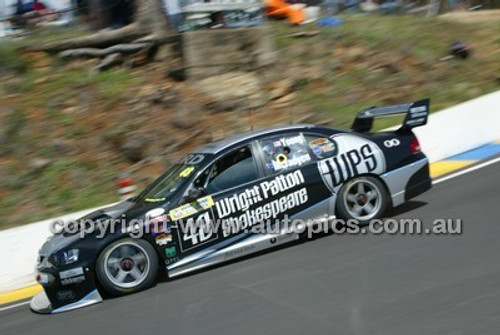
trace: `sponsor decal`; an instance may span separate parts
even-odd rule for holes
[[[270,180],[259,183],[240,192],[216,201],[211,211],[207,211],[195,217],[190,217],[184,222],[179,222],[184,226],[179,235],[180,245],[183,251],[214,240],[218,238],[218,232],[213,229],[211,218],[211,213],[220,220],[223,237],[236,234],[256,224],[269,219],[274,219],[287,211],[307,203],[308,199],[307,187],[304,187],[305,181],[302,171],[298,170],[290,173],[279,175]]]
[[[234,257],[234,256],[242,253],[246,253],[246,252],[254,249],[255,248],[255,244],[249,244],[249,245],[233,249],[225,252],[225,254],[224,254],[226,259]]]
[[[62,291],[58,291],[56,294],[58,300],[73,300],[75,299],[75,295],[73,291],[69,290],[60,290]]]
[[[80,268],[68,269],[70,270],[61,271],[59,274],[59,276],[61,280],[74,277],[81,275],[83,275],[84,272],[82,267],[78,267]]]
[[[424,122],[425,120],[425,116],[424,118],[420,118],[406,121],[406,124],[410,125],[415,124],[420,124]]]
[[[150,203],[158,202],[162,202],[166,200],[166,198],[145,198],[144,201],[147,202],[152,202]]]
[[[193,217],[187,219],[185,223],[180,222],[183,224],[181,246],[183,250],[187,250],[191,248],[211,241],[216,239],[217,235],[212,228],[211,225],[210,213],[208,211],[195,218]]]
[[[196,165],[200,163],[205,159],[205,155],[199,154],[190,154],[188,155],[180,162],[186,165]]]
[[[189,177],[195,169],[193,166],[192,166],[185,168],[179,175],[180,177],[185,178]]]
[[[150,231],[153,236],[155,236],[164,233],[170,233],[171,231],[171,226],[169,222],[162,222],[152,226]]]
[[[198,205],[203,209],[205,210],[210,208],[215,205],[214,204],[213,198],[211,196],[207,196],[197,200]]]
[[[160,245],[161,246],[166,245],[170,242],[172,241],[172,235],[169,233],[165,233],[160,235],[159,235],[155,237],[156,244]]]
[[[195,214],[199,211],[208,209],[214,205],[213,199],[210,195],[197,200],[196,202],[188,203],[176,208],[171,210],[169,213],[171,220],[175,221],[184,218],[191,216]]]
[[[165,213],[165,209],[163,208],[156,208],[149,211],[145,214],[147,220],[149,220],[156,217],[160,216]]]
[[[318,158],[324,158],[326,157],[321,157],[322,154],[326,154],[331,153],[335,151],[336,147],[329,139],[325,138],[319,138],[313,140],[309,142],[309,146]]]
[[[322,160],[318,163],[319,168],[327,185],[332,190],[342,184],[346,181],[360,174],[370,173],[379,174],[383,172],[385,168],[385,164],[382,153],[378,147],[370,142],[362,145],[356,148],[342,152],[330,158]]]
[[[175,258],[170,258],[165,260],[165,264],[168,265],[169,265],[178,261],[180,259],[177,257],[173,257]]]
[[[153,236],[163,233],[170,233],[171,231],[171,226],[169,221],[169,217],[165,214],[158,217],[154,218],[153,218],[148,221],[150,232]]]
[[[305,142],[302,135],[263,140],[261,142],[265,154],[266,163],[266,167],[275,171],[282,171],[290,168],[297,167],[311,160],[310,156],[306,149]]]
[[[305,181],[302,171],[298,170],[291,173],[279,175],[269,181],[265,181],[258,184],[239,193],[236,193],[229,197],[218,200],[215,204],[216,213],[218,218],[222,219],[236,212],[247,211],[252,206],[265,200],[287,191],[304,183]]]
[[[76,277],[68,278],[61,280],[61,284],[64,285],[68,285],[80,283],[86,280],[84,276],[78,276]]]
[[[225,237],[239,232],[250,227],[259,222],[278,217],[280,214],[306,203],[308,199],[307,188],[301,188],[293,192],[287,192],[302,185],[305,183],[304,177],[302,171],[298,170],[291,173],[280,175],[269,181],[265,181],[240,193],[235,194],[230,197],[224,198],[216,202],[215,207],[217,217],[222,220],[223,236]],[[244,212],[235,216],[234,214]]]
[[[165,249],[165,254],[167,258],[173,258],[177,256],[177,251],[175,246],[170,247],[166,248]]]
[[[414,116],[414,114],[419,114],[426,113],[427,111],[427,107],[425,106],[417,106],[419,107],[414,107],[410,108],[410,113],[411,111],[412,116]],[[421,115],[417,115],[417,117],[419,116],[423,116]]]
[[[321,147],[322,151],[325,153],[327,153],[335,150],[335,149],[334,145],[330,144],[326,145],[325,145]]]
[[[303,139],[301,135],[297,136],[291,137],[285,137],[280,139],[281,144],[287,146],[291,146],[297,144],[301,144],[303,143]]]
[[[311,160],[311,159],[310,155],[308,153],[295,157],[289,159],[285,154],[281,154],[277,155],[276,160],[272,162],[273,166],[273,169],[276,171],[284,170],[289,168],[301,166],[303,164]]]
[[[284,154],[278,154],[276,158],[277,162],[282,163],[286,163],[288,161],[288,157]],[[273,164],[274,166],[274,163]]]
[[[330,141],[326,138],[317,138],[319,139],[315,139],[309,142],[309,145],[313,147],[314,146],[318,146],[326,144],[330,143],[328,142]]]
[[[396,138],[393,139],[385,140],[383,143],[385,147],[389,148],[394,147],[396,147],[400,145],[402,143]]]

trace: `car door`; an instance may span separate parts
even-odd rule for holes
[[[248,143],[240,146],[215,158],[213,163],[206,167],[193,182],[186,192],[186,196],[190,190],[195,189],[201,190],[198,198],[189,200],[183,205],[170,211],[170,216],[177,224],[177,235],[182,255],[186,255],[220,242],[230,236],[238,234],[244,231],[250,223],[245,215],[246,211],[259,201],[255,186],[263,175],[254,153],[255,149],[253,143]]]
[[[286,216],[290,219],[299,219],[311,222],[318,219],[326,218],[333,214],[334,208],[332,194],[325,184],[318,168],[317,161],[303,134],[299,132],[292,132],[279,135],[270,136],[259,140],[258,142],[266,175],[266,182],[274,184],[274,191],[269,195],[263,187],[269,203],[277,202],[279,206],[278,216],[272,218],[282,219]]]

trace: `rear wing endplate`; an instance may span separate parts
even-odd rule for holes
[[[401,127],[396,131],[402,131],[425,125],[427,122],[429,111],[430,99],[424,99],[412,103],[408,103],[383,107],[372,107],[359,112],[354,121],[352,126],[352,130],[359,133],[363,133],[370,132],[375,118],[392,116],[402,114],[406,114],[406,116]]]

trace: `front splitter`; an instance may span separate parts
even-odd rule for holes
[[[37,313],[46,314],[54,314],[68,311],[84,307],[98,303],[102,302],[103,300],[99,293],[97,288],[78,301],[69,304],[58,308],[54,310],[44,290],[31,299],[30,306],[31,310]]]

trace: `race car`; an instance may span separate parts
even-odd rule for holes
[[[354,220],[361,225],[383,216],[387,208],[398,206],[431,188],[428,160],[411,128],[426,125],[429,111],[429,99],[400,105],[368,108],[358,114],[350,132],[321,126],[303,124],[289,125],[256,131],[203,146],[174,165],[136,197],[90,214],[62,227],[62,231],[49,238],[39,251],[37,267],[37,280],[45,289],[31,300],[31,310],[41,313],[59,313],[99,302],[107,295],[117,296],[137,292],[153,285],[159,276],[175,277],[297,240],[309,225],[341,219]],[[405,119],[399,129],[371,134],[374,118],[403,114]],[[301,222],[293,230],[290,222]]]

